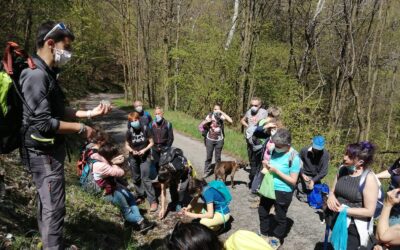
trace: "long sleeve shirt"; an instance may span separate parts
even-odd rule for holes
[[[302,149],[300,153],[300,157],[303,162],[303,170],[302,170],[305,175],[312,177],[313,182],[315,183],[319,182],[326,176],[328,172],[329,160],[329,154],[327,150],[325,148],[322,152],[322,153],[317,155],[313,152],[311,147],[306,147]]]

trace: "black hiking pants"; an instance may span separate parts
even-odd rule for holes
[[[44,153],[27,149],[22,154],[22,159],[25,166],[31,174],[37,190],[37,218],[39,230],[44,249],[64,249],[63,240],[63,230],[65,211],[65,187],[64,162],[66,154],[64,146],[59,146],[50,153]]]
[[[214,150],[215,152],[215,162],[217,163],[221,161],[221,157],[222,151],[224,144],[224,139],[217,141],[210,140],[207,138],[205,143],[206,145],[206,155],[207,153],[204,169],[204,175],[208,175],[212,173],[214,170],[211,163],[212,161]]]
[[[262,149],[255,151],[254,151],[251,149],[253,148],[247,149],[251,151],[248,151],[249,157],[250,166],[249,181],[250,179],[249,185],[249,189],[250,187],[251,189],[254,178],[257,174],[258,172],[262,170],[262,163],[263,155],[263,151]]]
[[[276,200],[271,199],[261,196],[260,203],[258,211],[259,213],[260,227],[260,231],[262,235],[269,236],[274,236],[280,239],[284,238],[287,232],[288,226],[287,216],[287,212],[292,200],[293,192],[275,191]],[[270,209],[274,204],[275,210],[275,215],[274,217],[270,215]],[[275,218],[276,223],[277,223],[276,227],[272,230],[272,223]]]
[[[157,201],[154,188],[152,183],[151,176],[151,162],[149,152],[144,156],[135,156],[129,155],[128,162],[130,169],[131,167],[132,177],[135,187],[137,196],[142,197],[146,196],[149,203],[151,204]]]

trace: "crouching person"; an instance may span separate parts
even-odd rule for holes
[[[225,223],[229,221],[230,217],[230,210],[228,205],[231,200],[231,196],[228,189],[222,181],[213,181],[208,184],[204,180],[194,179],[189,182],[189,193],[194,196],[192,202],[186,207],[182,209],[182,215],[192,218],[196,219],[200,219],[200,223],[210,228],[215,231],[219,230]],[[199,198],[203,200],[204,203],[198,203]]]
[[[175,207],[174,209],[176,212],[180,212],[183,206],[188,205],[191,199],[189,192],[189,183],[195,175],[195,171],[188,160],[183,156],[178,155],[168,164],[162,165],[159,171],[158,180],[161,185],[161,209],[159,213],[159,218],[162,219],[164,218],[169,208],[167,208],[166,189],[169,188],[170,193],[171,197],[171,205]]]
[[[329,160],[329,154],[325,148],[325,138],[322,136],[315,136],[312,141],[312,146],[308,147],[304,147],[300,152],[300,157],[303,163],[303,166],[298,183],[296,196],[300,201],[307,202],[307,194],[313,190],[315,184],[321,184],[321,180],[326,176],[328,172]]]
[[[91,155],[91,159],[94,160],[93,167],[93,176],[95,181],[103,191],[103,199],[112,203],[119,208],[125,220],[135,226],[138,226],[140,232],[144,232],[154,227],[155,223],[147,221],[140,213],[135,201],[135,198],[129,190],[117,183],[115,177],[122,177],[125,173],[123,169],[115,164],[121,164],[124,160],[122,155],[118,156],[119,152],[117,147],[110,143],[106,143],[98,149],[98,152]]]

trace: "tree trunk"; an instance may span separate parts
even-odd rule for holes
[[[375,31],[373,41],[371,47],[369,59],[368,76],[368,82],[371,82],[371,73],[373,53],[376,51],[374,62],[374,71],[373,69],[372,83],[368,102],[367,121],[365,137],[365,140],[368,140],[369,138],[371,126],[371,119],[374,100],[378,71],[380,70],[379,64],[379,60],[381,52],[382,46],[382,35],[385,25],[385,20],[382,20],[383,4],[383,0],[381,0],[379,6],[378,23]],[[378,38],[379,33],[378,50],[375,49],[375,44]]]
[[[239,11],[239,0],[235,0],[234,5],[234,14],[232,18],[232,26],[228,34],[227,40],[225,46],[225,50],[229,50],[228,49],[232,41],[233,37],[237,24],[238,15]]]

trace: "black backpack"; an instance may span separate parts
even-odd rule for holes
[[[0,66],[0,154],[6,154],[11,152],[21,146],[21,137],[20,132],[22,124],[22,115],[23,109],[22,105],[26,105],[31,114],[35,114],[29,107],[22,96],[19,81],[21,73],[25,68],[35,69],[36,67],[31,57],[26,52],[21,49],[17,43],[8,41],[4,54],[2,62]]]
[[[160,167],[161,166],[168,164],[173,161],[176,157],[180,156],[181,157],[185,157],[183,156],[183,152],[181,149],[172,147],[167,150],[161,153],[159,163]]]

